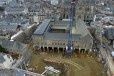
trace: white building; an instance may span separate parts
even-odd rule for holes
[[[0,54],[0,67],[5,68],[10,68],[11,67],[13,62],[14,62],[11,56],[9,55],[4,54]]]

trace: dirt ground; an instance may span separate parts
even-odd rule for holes
[[[104,69],[102,64],[98,62],[96,58],[94,57],[89,56],[84,54],[80,54],[80,55],[75,54],[73,57],[69,58],[64,57],[60,54],[51,53],[47,53],[41,52],[43,53],[32,53],[32,57],[30,62],[29,64],[29,68],[33,68],[34,71],[40,73],[42,73],[45,69],[43,68],[47,65],[53,66],[57,69],[61,70],[62,74],[61,72],[61,76],[106,76],[106,72],[104,72]],[[50,62],[50,63],[47,63],[44,61],[45,59],[49,61],[47,62]],[[51,64],[51,62],[52,61],[54,64]],[[60,63],[62,64],[59,64]],[[60,65],[57,65],[58,64]]]

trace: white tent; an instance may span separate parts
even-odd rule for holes
[[[114,58],[114,51],[112,51],[111,54]]]

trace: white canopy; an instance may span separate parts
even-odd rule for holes
[[[111,55],[114,56],[114,51],[113,52],[112,50]]]

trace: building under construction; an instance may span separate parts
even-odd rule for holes
[[[58,51],[60,50],[65,51],[65,47],[66,49],[68,38],[67,40],[68,32],[68,27],[69,23],[68,19],[59,20],[55,21],[53,21],[50,19],[45,19],[37,28],[33,35],[33,40],[34,46],[39,48],[43,51],[44,50],[58,50]],[[88,51],[92,50],[93,40],[93,39],[87,28],[86,24],[83,22],[85,21],[83,21],[79,19],[79,20],[76,21],[76,24],[74,21],[72,28],[72,38],[73,48],[74,50],[79,49],[81,50],[82,49],[86,51]]]

